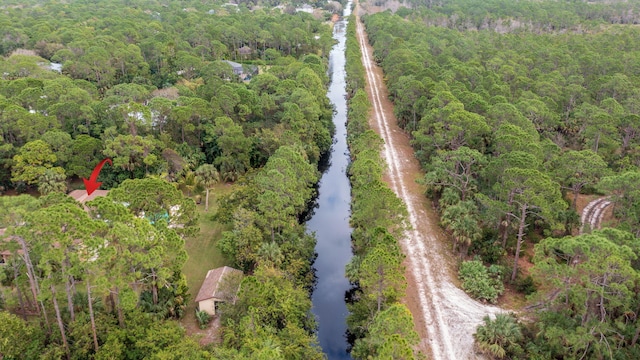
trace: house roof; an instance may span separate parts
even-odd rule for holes
[[[240,47],[242,48],[237,49],[238,53],[242,54],[243,55],[248,55],[253,53],[253,50],[249,47],[245,45],[246,46]]]
[[[109,190],[96,190],[89,196],[87,195],[87,191],[85,190],[74,190],[67,195],[71,196],[75,200],[81,203],[92,200],[98,197],[105,196],[108,194]]]
[[[223,60],[223,62],[225,62],[232,66],[234,68],[238,68],[242,69],[242,64],[233,61],[227,60]]]
[[[195,299],[195,302],[199,302],[205,300],[213,298],[222,298],[224,294],[223,293],[223,289],[220,289],[220,285],[225,277],[233,273],[237,273],[242,274],[242,271],[226,266],[214,269],[208,271],[205,279]]]

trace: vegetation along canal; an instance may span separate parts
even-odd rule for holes
[[[350,212],[350,184],[346,173],[349,157],[346,139],[346,117],[347,111],[345,81],[345,34],[347,18],[350,14],[351,0],[344,9],[344,18],[335,24],[333,37],[338,41],[331,50],[329,67],[331,74],[331,82],[327,95],[335,108],[333,120],[336,130],[332,147],[329,167],[323,175],[319,187],[319,195],[316,208],[312,217],[307,223],[308,230],[316,232],[317,241],[316,250],[318,256],[315,262],[317,285],[312,297],[314,313],[318,320],[318,336],[321,347],[329,359],[350,359],[347,349],[348,345],[346,337],[346,317],[348,313],[345,302],[345,293],[351,286],[345,275],[345,266],[350,260],[352,256],[349,220]]]

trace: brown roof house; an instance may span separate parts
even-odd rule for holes
[[[216,308],[218,303],[228,301],[234,301],[236,295],[239,288],[243,273],[239,270],[226,266],[209,270],[205,279],[194,301],[198,304],[198,310],[207,312],[211,316],[216,315]]]
[[[94,190],[92,194],[88,195],[86,190],[75,190],[71,191],[68,195],[77,201],[84,204],[85,202],[90,201],[98,197],[106,196],[109,192],[109,190],[101,190],[97,189],[99,190]]]

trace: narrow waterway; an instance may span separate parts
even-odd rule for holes
[[[333,120],[335,127],[334,143],[331,150],[328,168],[321,178],[318,193],[317,206],[311,218],[307,223],[308,230],[316,232],[317,244],[315,249],[318,256],[313,266],[316,270],[317,284],[312,296],[313,311],[318,321],[318,338],[323,351],[329,360],[340,359],[352,359],[347,351],[348,345],[346,337],[346,317],[348,313],[345,301],[345,293],[351,286],[345,275],[345,266],[352,258],[351,241],[351,229],[349,225],[350,209],[350,184],[346,174],[349,156],[346,140],[346,120],[347,111],[345,81],[345,61],[346,21],[350,13],[351,1],[349,1],[343,13],[343,19],[335,23],[333,36],[337,41],[330,53],[329,62],[331,81],[327,95],[335,109]]]

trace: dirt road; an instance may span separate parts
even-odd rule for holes
[[[608,197],[601,197],[590,202],[583,210],[581,216],[581,226],[579,232],[581,235],[584,231],[587,224],[590,230],[595,229],[599,229],[603,219],[604,218],[608,208],[613,204]]]
[[[357,15],[357,35],[363,54],[362,60],[367,74],[367,92],[373,107],[370,124],[373,128],[385,141],[383,155],[389,168],[385,178],[394,192],[403,200],[407,207],[412,228],[400,242],[406,257],[408,287],[405,302],[413,314],[416,328],[421,338],[420,348],[431,354],[431,359],[459,360],[480,358],[473,350],[473,334],[485,315],[501,312],[499,308],[484,305],[472,299],[453,284],[456,278],[452,266],[454,262],[444,249],[446,240],[437,224],[437,219],[423,194],[425,190],[414,181],[423,176],[407,137],[398,126],[393,111],[393,105],[388,99],[388,92],[384,83],[381,69],[375,64],[363,25]],[[359,15],[359,7],[356,2],[355,14]]]

